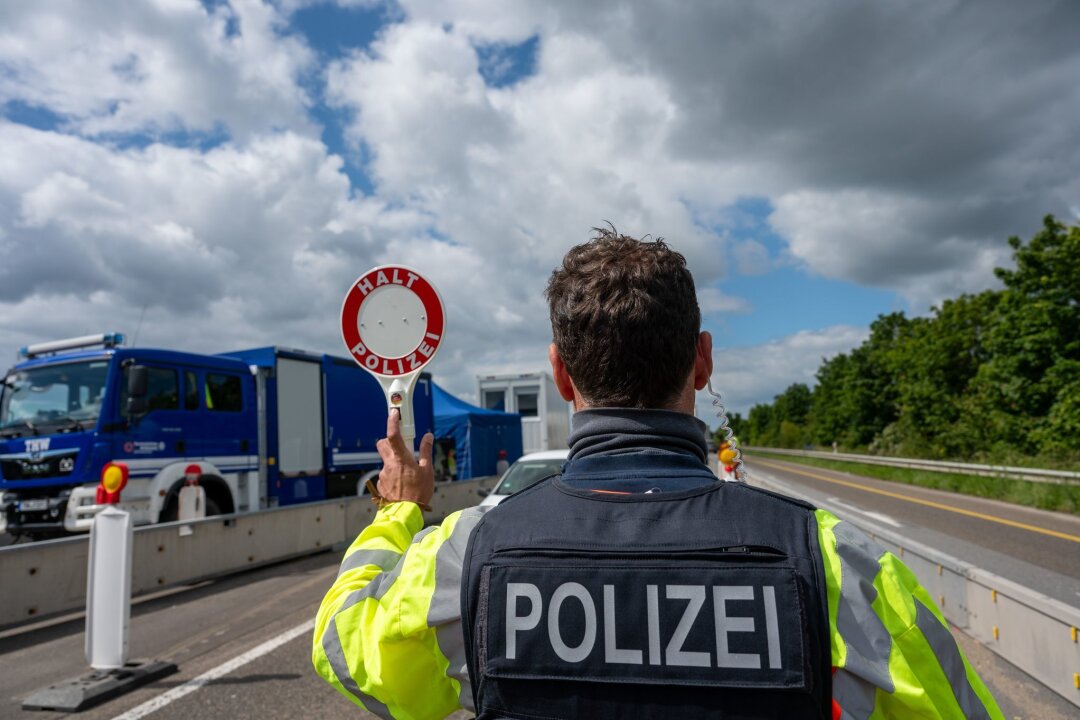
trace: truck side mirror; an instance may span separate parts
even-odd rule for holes
[[[146,397],[148,390],[148,372],[145,366],[135,365],[128,368],[128,392],[126,414],[129,419],[138,417],[145,414],[148,410],[148,403]]]
[[[135,365],[128,368],[128,394],[129,398],[145,398],[148,391],[148,373],[147,366]]]

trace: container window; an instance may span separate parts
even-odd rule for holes
[[[538,416],[538,394],[535,392],[523,392],[516,395],[517,412],[524,417],[534,417]]]
[[[490,410],[505,411],[505,391],[501,390],[485,390],[483,393],[483,407]]]

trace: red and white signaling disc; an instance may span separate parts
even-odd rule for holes
[[[346,295],[341,310],[342,337],[347,349],[356,362],[374,374],[389,377],[399,377],[419,370],[433,358],[444,336],[445,314],[441,298],[436,288],[415,270],[401,265],[387,265],[373,268],[357,279]]]

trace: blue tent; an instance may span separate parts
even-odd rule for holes
[[[523,454],[521,419],[519,414],[489,410],[471,405],[451,395],[432,382],[435,423],[435,434],[437,438],[452,437],[454,441],[458,480],[496,474],[496,465],[500,449],[507,451],[507,461],[512,462]]]

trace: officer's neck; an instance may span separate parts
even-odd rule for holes
[[[706,427],[703,422],[689,413],[660,409],[594,408],[582,409],[574,414],[571,433],[568,438],[570,460],[597,455],[621,455],[629,453],[673,453],[690,456],[703,463],[706,456]]]
[[[696,392],[692,375],[683,386],[676,397],[668,403],[642,409],[679,412],[695,416],[696,398]],[[576,384],[572,384],[573,397],[572,402],[574,412],[602,408],[610,408],[610,406],[593,405],[586,400],[577,389]]]

